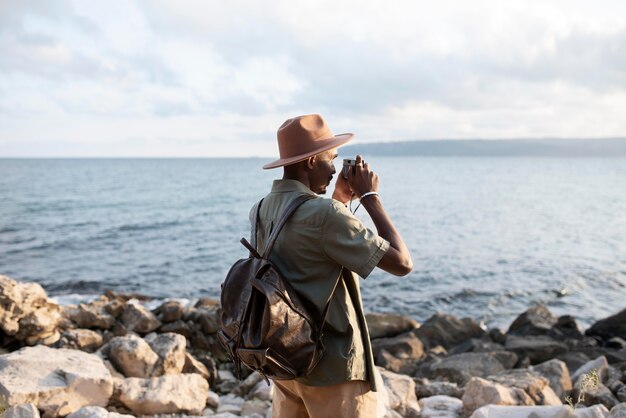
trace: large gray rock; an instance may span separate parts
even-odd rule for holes
[[[88,352],[95,352],[103,343],[103,337],[98,333],[92,330],[86,329],[70,329],[63,332],[60,339],[56,345],[60,348],[70,348]]]
[[[608,362],[605,356],[601,356],[597,358],[586,363],[577,369],[572,375],[572,382],[576,385],[582,376],[594,370],[600,380],[600,381],[604,381],[607,375],[609,368]]]
[[[177,374],[181,373],[185,364],[186,340],[184,336],[174,333],[167,333],[163,334],[149,334],[145,339],[155,353],[157,353],[160,359],[152,376],[157,376],[165,374]]]
[[[493,376],[489,376],[488,380],[501,384],[510,388],[518,388],[524,390],[532,399],[535,405],[560,405],[563,403],[550,386],[548,379],[527,369],[515,369],[503,372]]]
[[[557,317],[552,314],[545,305],[540,304],[530,308],[525,312],[516,318],[510,326],[507,333],[511,335],[527,336],[528,335],[548,335],[552,327],[557,324]]]
[[[617,405],[610,410],[609,418],[626,418],[626,402]]]
[[[505,352],[479,353],[464,353],[450,356],[434,363],[430,367],[430,378],[447,380],[462,385],[469,381],[473,376],[484,377],[496,374],[505,370],[510,369],[516,364],[517,358],[514,353]]]
[[[252,416],[256,414],[261,417],[265,417],[268,411],[271,406],[271,402],[257,399],[251,399],[245,401],[241,407],[241,416],[248,417]]]
[[[261,380],[250,390],[247,397],[250,399],[256,399],[269,401],[272,400],[274,388],[273,383],[268,386],[264,380]]]
[[[418,360],[424,356],[424,347],[420,341],[413,333],[409,332],[390,338],[380,338],[372,341],[372,347],[376,364],[397,373],[409,374]]]
[[[449,354],[458,354],[466,352],[486,352],[501,351],[505,351],[504,345],[487,340],[472,338],[456,346],[449,350]]]
[[[168,333],[170,332],[180,334],[187,338],[191,337],[193,333],[193,329],[194,325],[192,321],[188,321],[186,322],[182,320],[178,320],[170,323],[165,323],[159,328],[158,332],[163,333]]]
[[[391,313],[369,313],[365,315],[368,328],[371,339],[396,337],[394,336],[410,331],[419,327],[419,323],[410,317]]]
[[[476,410],[469,418],[583,418],[576,415],[566,406],[513,406],[487,405]]]
[[[564,362],[565,362],[570,372],[570,374],[575,371],[580,367],[592,359],[584,353],[576,351],[569,351],[569,352],[559,355],[555,358]]]
[[[205,407],[209,390],[208,383],[198,374],[180,374],[178,375],[166,375],[149,379],[131,378],[124,379],[116,390],[119,394],[119,401],[136,415],[148,415],[182,413],[194,415],[200,415]]]
[[[220,404],[217,410],[218,413],[232,413],[238,415],[242,415],[242,409],[245,402],[245,398],[232,394],[228,394],[220,397]]]
[[[391,372],[379,367],[378,369],[381,375],[384,385],[386,389],[389,401],[389,408],[404,417],[411,418],[418,418],[420,409],[415,393],[415,383],[410,377],[403,375]]]
[[[169,323],[177,321],[182,319],[183,315],[184,309],[183,305],[177,301],[171,300],[165,302],[158,307],[156,311],[159,320],[163,323]]]
[[[39,411],[33,403],[29,403],[27,404],[21,404],[12,406],[7,409],[4,413],[0,412],[0,416],[2,416],[5,418],[40,418],[40,414]]]
[[[626,402],[626,384],[625,384],[620,380],[613,380],[611,381],[606,383],[606,385],[611,391],[615,396],[619,402]]]
[[[232,390],[232,394],[238,396],[242,398],[246,398],[251,389],[256,386],[260,382],[265,382],[263,376],[256,372],[253,372],[240,383]]]
[[[66,418],[134,418],[134,416],[130,415],[111,412],[104,408],[96,406],[87,406],[67,416]]]
[[[619,404],[619,402],[612,392],[607,387],[600,383],[596,386],[591,388],[580,388],[576,387],[572,394],[575,400],[578,396],[578,394],[582,389],[583,395],[583,399],[581,403],[582,405],[591,406],[598,404],[602,404],[609,410]]]
[[[60,333],[57,328],[62,319],[60,307],[54,303],[50,302],[43,306],[38,308],[32,312],[20,319],[19,324],[20,328],[15,337],[20,340],[29,345],[42,344],[54,344],[60,337]]]
[[[201,362],[194,357],[189,353],[185,353],[184,366],[182,372],[185,373],[194,373],[199,374],[208,381],[212,378],[207,367]]]
[[[558,397],[563,400],[567,393],[573,389],[572,380],[567,365],[562,361],[555,359],[553,359],[548,361],[531,367],[532,371],[548,379],[550,386]]]
[[[106,406],[113,391],[112,377],[100,358],[96,355],[69,349],[54,349],[44,346],[36,346],[26,348],[0,357],[0,393],[5,395],[10,405],[33,403],[49,417],[64,416],[88,405]]]
[[[0,328],[6,334],[12,336],[17,334],[20,328],[19,321],[23,318],[41,307],[46,306],[49,302],[46,293],[41,285],[34,283],[20,283],[4,275],[0,275]]]
[[[576,339],[578,340],[583,338],[583,335],[574,317],[569,315],[565,315],[558,318],[557,322],[552,328],[549,335],[556,338],[565,339]]]
[[[463,394],[463,389],[459,387],[456,383],[444,381],[431,381],[425,378],[415,379],[416,387],[416,395],[418,399],[436,396],[443,396],[461,398]]]
[[[480,338],[487,333],[483,330],[477,322],[469,318],[464,318],[460,319],[448,314],[437,313],[431,317],[419,328],[414,331],[426,348],[431,348],[440,345],[447,349],[449,349],[471,338]]]
[[[506,341],[505,348],[516,353],[521,358],[527,357],[532,365],[544,362],[568,351],[568,346],[565,344],[546,336],[535,335],[521,336],[508,335]]]
[[[126,327],[127,330],[143,334],[149,333],[157,329],[161,324],[155,315],[138,302],[134,300],[130,300],[125,305],[121,317],[122,324]]]
[[[125,335],[127,336],[113,338],[103,349],[104,354],[108,357],[117,370],[127,377],[135,377],[146,378],[152,376],[160,358],[152,349],[148,343],[141,338],[134,335]]]
[[[604,405],[594,405],[589,407],[583,408],[578,408],[574,410],[573,414],[575,418],[606,418],[609,416],[609,412]]]
[[[487,380],[477,377],[472,377],[466,385],[464,394],[462,398],[465,412],[469,414],[477,409],[486,405],[502,405],[506,406],[517,405],[535,405],[531,397],[523,390],[515,387],[510,388],[498,383]]]
[[[599,337],[605,340],[609,340],[613,337],[619,337],[626,341],[626,309],[625,309],[616,314],[596,322],[585,332],[586,335]]]
[[[65,307],[64,315],[81,328],[94,328],[106,330],[110,329],[115,323],[115,317],[108,312],[107,312],[104,301],[95,301],[89,304],[80,304],[78,307],[72,306]]]
[[[419,404],[421,411],[420,418],[458,418],[462,412],[463,404],[460,399],[441,395],[442,396],[434,396],[420,399]]]

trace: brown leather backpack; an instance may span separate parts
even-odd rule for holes
[[[304,202],[315,197],[311,195],[302,195],[294,199],[283,212],[269,238],[262,256],[245,238],[241,239],[242,244],[251,252],[248,258],[238,260],[231,268],[222,285],[221,299],[222,313],[222,327],[218,332],[219,338],[228,351],[235,365],[236,372],[240,375],[241,363],[265,376],[275,379],[293,379],[310,374],[323,355],[322,328],[325,322],[329,304],[325,308],[321,318],[315,316],[276,268],[268,259],[270,253],[280,231],[294,211]],[[255,246],[261,201],[257,206],[253,222],[251,239]]]

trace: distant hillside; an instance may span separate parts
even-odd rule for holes
[[[503,140],[430,140],[378,143],[357,143],[341,148],[341,155],[361,154],[383,156],[428,156],[445,157],[449,156],[488,157],[512,157],[517,156],[540,157],[626,157],[626,138],[609,138],[605,139],[525,139]]]

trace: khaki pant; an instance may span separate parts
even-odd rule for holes
[[[331,386],[317,387],[304,385],[294,380],[274,380],[273,413],[273,418],[377,418],[377,398],[376,393],[371,391],[368,383],[364,381],[351,381]]]

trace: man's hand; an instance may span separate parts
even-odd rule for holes
[[[356,165],[354,169],[349,170],[347,181],[352,191],[359,197],[364,194],[370,192],[378,192],[378,175],[371,171],[368,164],[363,162],[361,155],[356,155]]]
[[[353,197],[353,193],[348,182],[343,175],[343,169],[338,173],[332,198],[339,201],[345,205],[349,203]]]

